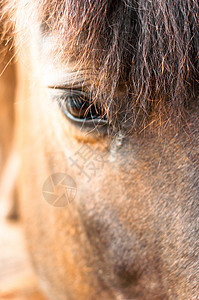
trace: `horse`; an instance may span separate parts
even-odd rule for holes
[[[199,103],[198,99],[199,61],[199,8],[197,0],[147,0],[143,1],[125,0],[29,0],[3,1],[1,5],[2,41],[3,48],[14,48],[17,81],[15,107],[15,145],[20,163],[17,179],[19,206],[31,259],[41,287],[47,298],[52,300],[141,299],[197,299],[199,295],[199,207],[198,203],[199,189]]]

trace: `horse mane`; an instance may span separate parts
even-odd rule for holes
[[[31,7],[32,3],[38,7],[39,17],[43,34],[53,33],[57,38],[57,52],[62,60],[74,59],[80,67],[89,69],[92,73],[97,74],[94,84],[96,98],[104,99],[108,107],[117,107],[117,113],[122,106],[116,96],[117,91],[122,91],[123,99],[127,99],[126,104],[131,117],[133,126],[146,125],[145,121],[152,116],[159,121],[166,116],[165,120],[174,119],[180,119],[184,111],[198,94],[199,36],[198,12],[199,12],[198,0],[155,0],[151,1],[119,0],[34,0],[26,4]]]

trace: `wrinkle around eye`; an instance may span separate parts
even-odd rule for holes
[[[88,79],[82,79],[80,80],[76,80],[78,81],[71,80],[71,83],[70,81],[66,82],[64,81],[59,83],[53,84],[48,85],[47,87],[50,89],[67,90],[77,90],[82,91],[84,86],[85,89],[85,87],[88,88],[90,86],[89,81]]]

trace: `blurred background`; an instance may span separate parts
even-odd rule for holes
[[[15,149],[15,142],[14,138],[15,134],[15,109],[16,105],[15,98],[17,80],[16,75],[16,65],[12,50],[8,51],[5,55],[4,46],[0,46],[0,300],[45,300],[38,290],[36,279],[34,275],[26,249],[24,236],[23,235],[23,227],[18,215],[17,202],[17,172],[19,165],[18,158]]]

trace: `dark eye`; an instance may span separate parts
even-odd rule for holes
[[[103,113],[103,109],[97,103],[92,101],[91,93],[84,92],[84,91],[64,89],[52,89],[51,92],[53,94],[53,98],[56,98],[61,109],[67,118],[71,120],[74,123],[91,127],[93,125],[102,126],[106,125],[107,122],[105,114]]]
[[[60,105],[62,109],[64,112],[66,111],[70,114],[75,118],[87,120],[92,120],[96,119],[101,118],[101,111],[99,107],[98,108],[96,104],[92,103],[92,100],[87,93],[78,91],[73,91],[73,90],[65,93],[65,95],[61,96],[60,99]]]

